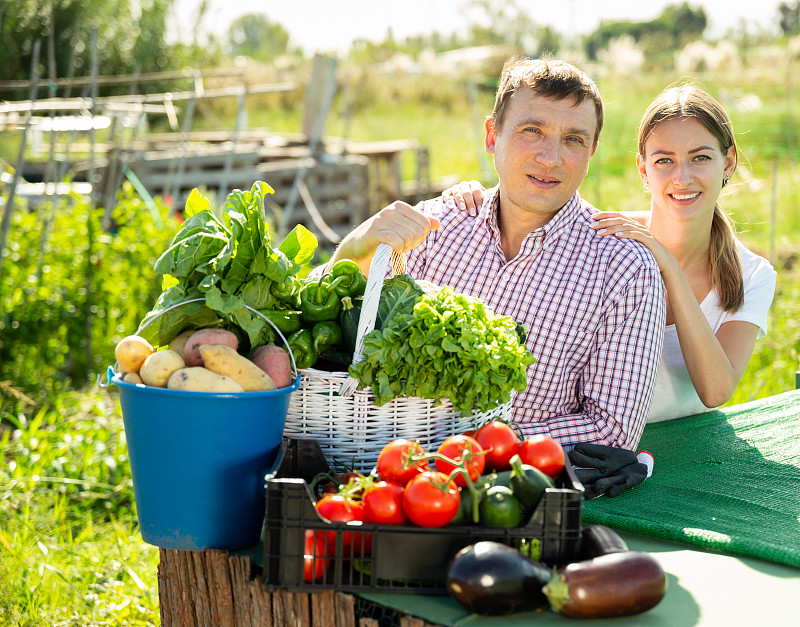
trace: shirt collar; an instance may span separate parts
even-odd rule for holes
[[[577,191],[556,214],[550,221],[531,233],[542,232],[544,240],[554,237],[574,223],[582,212],[583,203]],[[494,237],[499,239],[500,235],[497,217],[499,202],[499,187],[497,186],[487,191],[478,215],[481,223],[485,223],[486,227]]]

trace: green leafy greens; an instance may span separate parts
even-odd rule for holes
[[[156,346],[164,346],[183,329],[216,326],[228,328],[247,338],[253,347],[271,341],[272,331],[264,320],[243,305],[259,310],[281,308],[271,291],[271,287],[298,273],[302,266],[313,258],[317,245],[316,237],[302,225],[297,225],[277,249],[272,248],[268,225],[264,218],[264,198],[275,191],[263,181],[257,181],[250,191],[234,190],[226,197],[222,222],[211,212],[209,201],[195,188],[186,201],[186,219],[168,247],[155,263],[155,271],[163,276],[163,290],[154,307],[140,323],[140,334]],[[169,309],[194,298],[205,298],[205,302],[190,303]]]
[[[525,390],[527,366],[536,361],[517,335],[517,325],[510,317],[497,315],[480,300],[456,292],[447,286],[418,296],[412,308],[384,320],[383,326],[365,336],[364,361],[350,367],[349,373],[358,379],[362,388],[371,386],[377,407],[397,397],[415,396],[438,400],[448,398],[459,412],[487,411],[509,400],[512,390]]]

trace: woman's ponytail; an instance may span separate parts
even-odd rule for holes
[[[712,221],[709,254],[709,274],[713,285],[717,291],[722,309],[729,312],[735,312],[742,307],[744,299],[743,274],[741,261],[737,250],[735,232],[732,224],[725,212],[716,204]]]

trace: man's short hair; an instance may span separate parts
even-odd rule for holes
[[[596,146],[604,120],[604,108],[599,90],[594,82],[585,73],[569,63],[560,60],[536,59],[525,57],[511,57],[504,65],[497,91],[494,109],[491,116],[495,127],[499,128],[502,124],[507,106],[511,98],[521,86],[529,88],[538,95],[558,100],[572,97],[578,105],[588,98],[594,102],[596,112],[597,124],[594,140]]]

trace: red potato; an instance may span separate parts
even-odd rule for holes
[[[193,333],[186,343],[184,350],[184,357],[187,366],[203,366],[202,358],[199,351],[199,347],[203,345],[225,345],[229,346],[235,350],[238,350],[238,337],[232,332],[224,329],[210,328],[200,329]]]
[[[273,381],[278,389],[289,386],[292,378],[291,363],[289,355],[285,349],[276,345],[262,345],[253,350],[249,359],[265,372]]]

